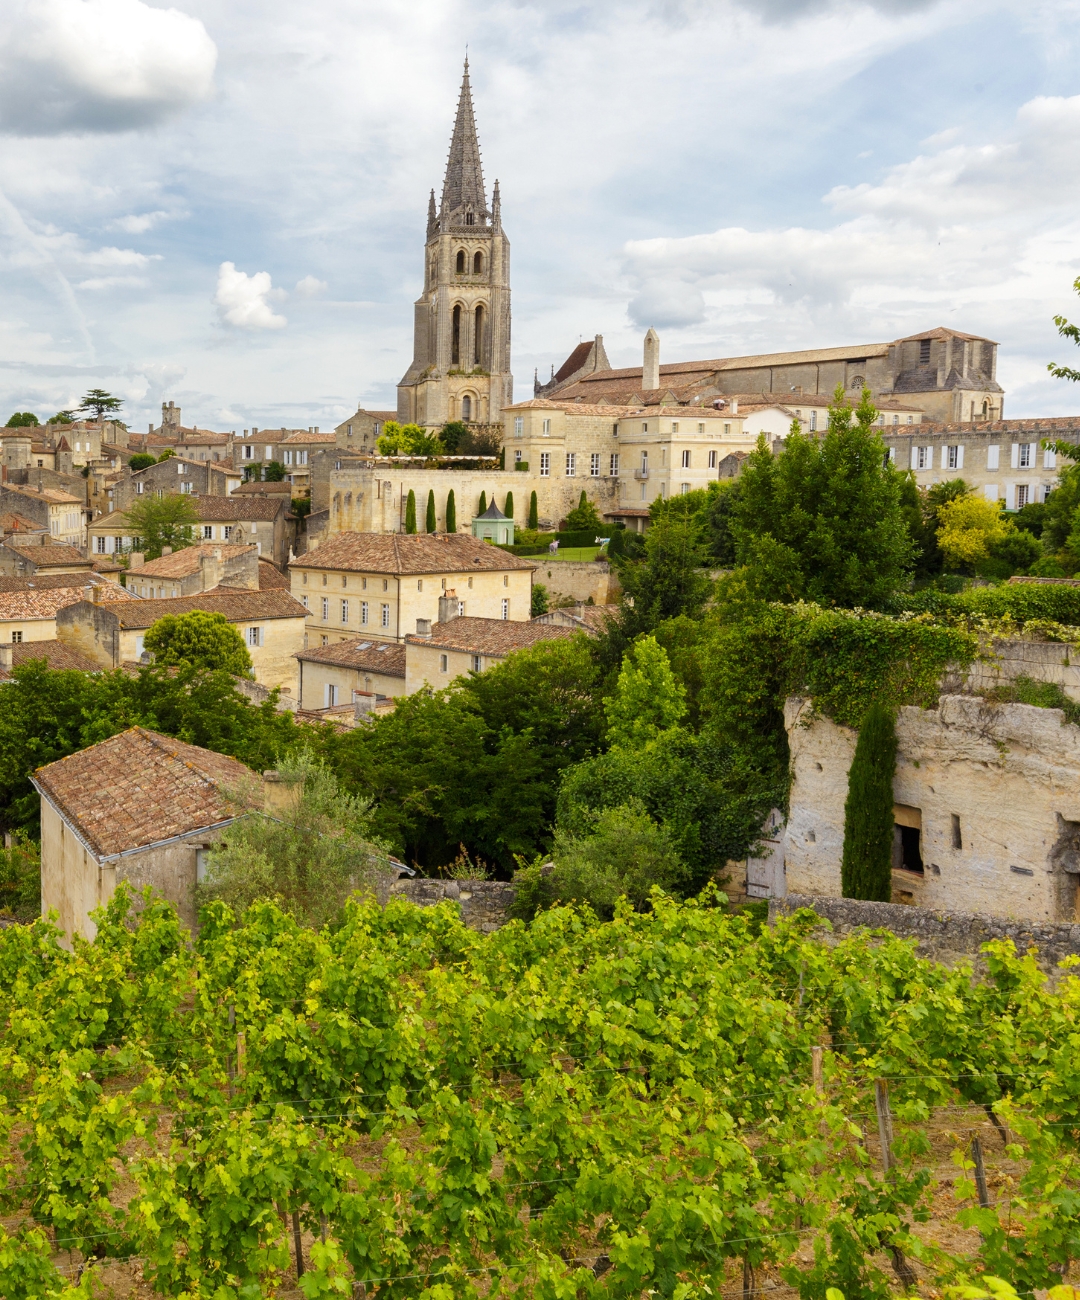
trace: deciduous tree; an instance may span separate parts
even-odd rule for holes
[[[30,427],[38,427],[40,422],[35,414],[31,412],[15,412],[8,420],[5,427],[11,428]]]
[[[153,624],[145,634],[144,645],[158,665],[187,665],[199,669],[224,671],[237,676],[246,675],[251,672],[251,659],[240,633],[221,613],[195,610],[181,615],[167,615]]]
[[[159,558],[165,545],[176,551],[194,543],[194,528],[198,521],[198,516],[190,497],[183,494],[169,494],[161,497],[147,495],[135,500],[124,514],[125,524],[133,530],[147,559]]]
[[[667,654],[651,634],[638,639],[625,656],[614,693],[605,703],[609,745],[625,748],[645,748],[662,732],[678,724],[686,714],[685,689],[674,677]]]

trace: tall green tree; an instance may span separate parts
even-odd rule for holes
[[[482,490],[480,495],[477,515],[483,515],[487,508],[487,504],[486,491]]]
[[[31,412],[15,412],[8,420],[5,427],[9,428],[32,427],[39,427],[39,421],[36,415]]]
[[[839,386],[830,409],[828,432],[821,438],[804,435],[795,423],[782,453],[774,456],[762,437],[745,464],[733,528],[738,562],[747,567],[749,584],[756,595],[768,600],[813,600],[826,605],[878,607],[905,581],[913,568],[916,550],[903,516],[901,475],[887,459],[886,450],[874,423],[877,413],[865,387],[858,408],[853,412]]]
[[[124,522],[134,531],[147,560],[160,557],[164,546],[170,546],[174,551],[192,545],[195,539],[194,530],[199,518],[189,495],[171,494],[160,497],[146,496],[136,499],[124,514]]]
[[[605,703],[609,745],[640,750],[655,740],[660,733],[678,724],[687,712],[685,688],[675,679],[667,654],[653,635],[645,635],[633,645],[624,658],[614,693]]]
[[[133,472],[137,472],[149,467],[157,462],[153,454],[143,452],[132,455],[128,463]]]
[[[48,419],[47,424],[70,424],[74,422],[75,412],[68,410],[61,410]]]
[[[199,669],[224,671],[237,676],[249,675],[252,666],[249,653],[239,632],[221,613],[195,610],[179,615],[167,615],[151,625],[144,638],[145,649],[150,651],[157,665],[188,665]]]
[[[274,460],[265,463],[263,467],[263,481],[270,482],[281,482],[285,480],[285,468],[283,464]]]
[[[528,528],[535,531],[538,527],[538,503],[537,494],[534,489],[530,495],[530,500],[528,518]]]
[[[1058,330],[1059,335],[1070,340],[1075,345],[1080,346],[1080,326],[1071,323],[1062,315],[1057,315],[1053,318]],[[1049,363],[1047,369],[1056,377],[1061,378],[1074,382],[1080,382],[1080,370],[1066,366]],[[1080,276],[1073,282],[1073,289],[1080,295]]]
[[[842,896],[849,898],[887,902],[891,900],[891,879],[894,830],[893,803],[893,782],[896,764],[897,742],[893,713],[879,703],[874,703],[863,718],[849,774],[849,788],[845,808],[845,827],[841,874]]]
[[[416,519],[416,508],[415,493],[413,489],[410,489],[407,496],[405,520],[405,530],[406,534],[416,534],[417,530]]]
[[[446,507],[446,531],[448,534],[457,532],[456,513],[456,502],[454,489],[450,489],[448,493]]]
[[[80,403],[79,410],[90,415],[96,420],[100,421],[108,417],[113,417],[119,413],[123,404],[122,400],[99,388],[94,388],[87,391]]]
[[[514,517],[514,500],[512,491],[508,491],[506,495],[505,503],[503,512],[511,521]]]
[[[439,439],[448,455],[464,454],[468,449],[470,431],[466,423],[459,421],[453,421],[444,425],[439,435]]]
[[[425,526],[427,534],[431,534],[437,532],[437,524],[435,498],[433,489],[429,489],[426,511]]]

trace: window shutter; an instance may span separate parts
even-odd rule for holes
[[[940,452],[940,467],[943,471],[948,469],[948,446],[942,445]],[[931,454],[931,465],[932,463],[932,452]]]
[[[997,470],[999,467],[999,447],[996,445],[990,445],[987,450],[987,470]]]
[[[1012,510],[1015,508],[1015,484],[1010,483],[1006,487],[1006,510]]]
[[[1011,444],[1011,464],[1012,468],[1019,468],[1019,444]]]
[[[964,445],[959,445],[957,451],[957,469],[963,469],[964,465]]]
[[[1044,468],[1048,469],[1052,469],[1056,468],[1056,451],[1049,447],[1044,449]]]
[[[913,443],[911,447],[910,464],[910,469],[914,471],[917,469],[917,463],[918,449]]]

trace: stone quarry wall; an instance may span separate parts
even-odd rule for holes
[[[517,888],[509,882],[485,881],[460,881],[401,877],[390,886],[388,894],[403,896],[419,906],[432,906],[448,900],[458,903],[464,924],[482,933],[490,933],[507,923]]]
[[[1015,638],[994,638],[984,649],[985,658],[978,659],[962,678],[962,690],[976,694],[993,690],[1003,683],[1024,676],[1040,681],[1058,684],[1069,698],[1080,701],[1080,652],[1068,644]]]
[[[1040,922],[1076,920],[1080,874],[1080,728],[1066,723],[1062,711],[1015,704],[994,704],[973,696],[943,696],[936,709],[900,708],[897,720],[898,751],[893,799],[921,820],[921,850],[925,873],[893,871],[894,900],[932,909],[951,908]],[[810,700],[791,698],[785,708],[793,777],[789,816],[783,839],[784,889],[774,891],[839,898],[848,774],[857,733],[814,714]]]
[[[587,604],[590,598],[595,606],[615,603],[621,591],[617,576],[608,561],[545,561],[544,557],[530,557],[535,565],[534,581],[545,586],[551,601],[563,599]]]
[[[810,908],[832,925],[832,937],[839,938],[859,929],[886,929],[901,938],[918,940],[920,955],[951,963],[965,957],[977,957],[983,944],[995,939],[1011,939],[1022,954],[1032,947],[1037,948],[1040,965],[1048,969],[1056,966],[1067,956],[1080,954],[1080,922],[1048,923],[1011,920],[996,916],[948,910],[939,911],[895,904],[789,893],[785,898],[769,900],[769,924],[801,908]]]

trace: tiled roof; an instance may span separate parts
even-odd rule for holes
[[[508,412],[532,409],[564,411],[588,414],[602,414],[606,416],[614,416],[635,414],[639,412],[641,404],[637,402],[629,404],[621,408],[611,404],[591,404],[568,399],[561,395],[556,397],[532,399],[502,408]]]
[[[106,858],[226,822],[262,799],[257,775],[236,760],[141,728],[136,727],[37,770],[35,784],[99,858]]]
[[[101,670],[99,665],[55,639],[24,642],[11,645],[13,667],[38,659],[45,659],[50,669],[57,670],[74,670],[86,672],[97,672]],[[11,674],[0,666],[0,680],[10,679]]]
[[[587,360],[594,345],[593,341],[582,341],[574,348],[554,376],[555,382],[561,382],[581,369]]]
[[[38,533],[44,531],[43,527],[35,522],[15,513],[8,512],[0,514],[0,533],[9,533],[21,531],[26,531]]]
[[[106,579],[96,578],[94,574],[82,571],[67,573],[45,574],[38,573],[32,575],[10,576],[0,575],[0,591],[49,590],[57,588],[76,588],[81,591],[89,584],[104,585]],[[122,590],[117,583],[109,583],[110,586],[115,586]]]
[[[405,645],[387,642],[380,642],[356,638],[298,652],[294,657],[300,660],[346,668],[377,672],[386,675],[405,678]]]
[[[191,499],[194,505],[200,521],[273,521],[281,514],[288,513],[291,508],[290,499],[245,496],[240,498],[234,496],[224,497],[192,495]]]
[[[290,582],[288,576],[280,571],[272,562],[264,558],[260,557],[258,565],[259,585],[259,591],[276,590],[290,590]]]
[[[334,535],[316,549],[290,562],[289,569],[329,569],[377,573],[409,574],[462,573],[480,571],[497,571],[534,568],[528,561],[465,534],[405,534],[344,532]]]
[[[566,638],[578,634],[574,628],[528,622],[462,616],[451,621],[433,624],[431,637],[408,635],[404,638],[407,644],[427,645],[438,649],[462,651],[501,658],[515,650],[531,646],[541,641]]]
[[[31,540],[29,545],[17,545],[13,537],[9,537],[3,544],[7,550],[25,559],[37,567],[48,567],[58,565],[78,565],[87,569],[91,567],[92,561],[83,555],[77,548],[64,544],[53,543],[42,545],[36,544]]]
[[[1006,435],[1037,434],[1041,432],[1055,437],[1068,433],[1080,433],[1080,416],[1034,417],[1023,419],[946,423],[924,421],[919,426],[901,426],[896,432],[889,428],[884,431],[887,436],[897,436],[901,432],[907,436],[930,436],[996,433]]]
[[[79,498],[58,489],[44,489],[23,485],[15,485],[5,482],[4,487],[6,491],[17,493],[35,500],[43,501],[52,504],[67,504],[82,505],[83,503]]]
[[[144,575],[157,578],[180,578],[188,576],[200,570],[202,556],[213,557],[217,551],[223,561],[255,550],[254,544],[207,543],[186,547],[131,570],[132,577]]]
[[[322,443],[334,445],[336,441],[335,431],[320,432],[304,430],[291,433],[282,441],[286,444],[301,444]]]
[[[58,587],[45,589],[38,588],[16,591],[0,591],[0,621],[48,619],[54,618],[59,610],[84,599],[83,587]],[[135,605],[150,602],[138,602],[135,597],[117,584],[101,584],[97,590],[110,603],[117,602]],[[115,592],[105,592],[105,587],[116,588]]]
[[[944,327],[936,327],[936,328],[899,339],[894,342],[907,342],[920,341],[924,339],[943,339],[952,338],[967,341],[994,342],[982,336],[978,336],[960,332]]]
[[[124,566],[104,556],[94,556],[92,563],[92,568],[94,572],[101,573],[119,573],[124,571]]]
[[[232,590],[220,593],[213,591],[185,597],[134,600],[117,611],[121,627],[129,630],[147,627],[166,615],[180,615],[197,610],[222,613],[230,622],[257,621],[271,619],[307,618],[308,610],[286,592],[278,590],[260,591]]]
[[[241,495],[245,497],[258,496],[278,496],[291,497],[293,485],[285,481],[277,482],[257,481],[239,484],[230,495]]]

